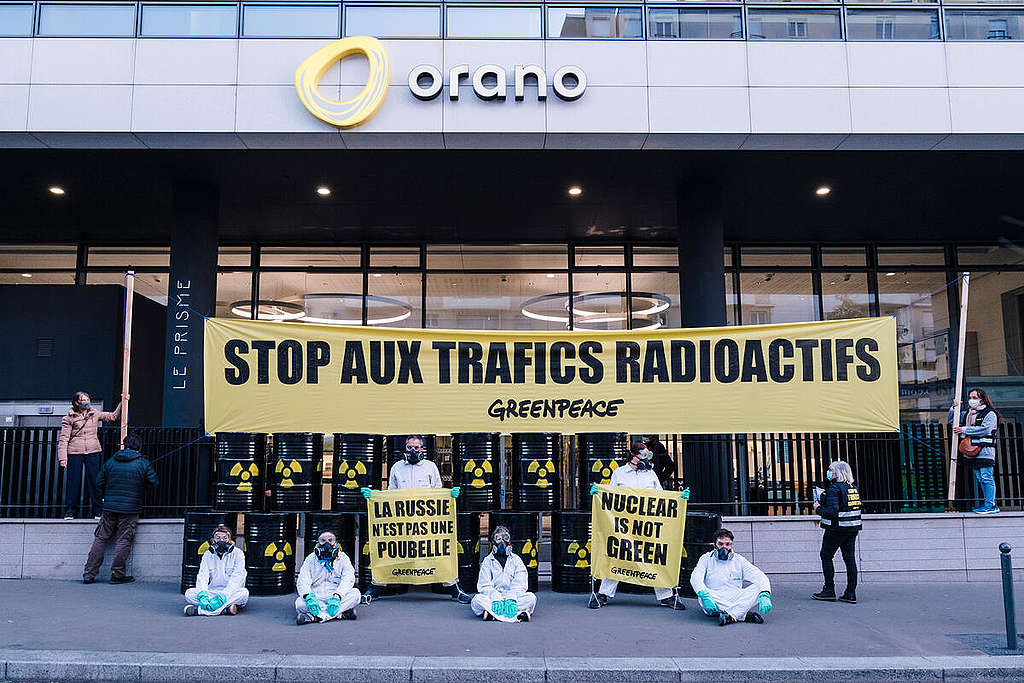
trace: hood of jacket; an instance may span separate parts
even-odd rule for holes
[[[121,449],[113,457],[117,460],[123,462],[129,462],[143,456],[137,451],[129,449]]]

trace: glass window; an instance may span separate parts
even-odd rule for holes
[[[842,38],[840,15],[839,10],[770,9],[749,9],[748,14],[748,38],[753,39],[780,40],[838,40]]]
[[[741,247],[741,263],[742,267],[761,266],[796,266],[807,267],[811,265],[811,248],[773,247]]]
[[[382,38],[440,38],[440,7],[347,6],[345,12],[345,36],[367,35]]]
[[[225,318],[232,317],[250,319],[253,273],[249,272],[222,272],[217,274],[216,289],[216,316]]]
[[[984,265],[989,266],[1012,265],[1019,265],[1024,264],[1024,251],[1017,247],[1008,245],[960,245],[957,251],[959,265]]]
[[[58,4],[44,4],[40,6],[39,36],[63,37],[67,36],[88,37],[131,37],[135,35],[135,16],[136,10],[134,4],[85,5]]]
[[[413,328],[421,328],[422,276],[418,273],[372,273],[368,283],[367,312],[367,324],[390,327]]]
[[[727,245],[724,249],[723,259],[724,257],[724,268],[731,268],[733,265],[733,247]]]
[[[964,370],[968,386],[988,384],[992,391],[991,381],[987,382],[981,377],[999,377],[998,385],[1006,398],[1000,405],[1020,403],[1008,397],[1015,395],[1024,381],[1024,333],[1024,272],[985,272],[972,274],[969,291],[969,310],[965,349]],[[1000,402],[997,397],[993,396],[993,401]]]
[[[670,272],[654,272],[632,273],[631,280],[633,329],[679,328],[681,324],[681,313],[679,291],[679,271]]]
[[[654,39],[743,39],[741,10],[737,8],[660,8],[650,7],[648,11],[648,37]]]
[[[864,247],[854,247],[856,246],[844,247],[822,247],[821,252],[822,265],[827,267],[830,266],[838,266],[861,267],[866,266],[866,251]]]
[[[514,245],[480,246],[456,245],[430,246],[427,250],[427,269],[466,269],[543,270],[547,269],[564,270],[568,265],[568,250],[565,244],[557,245],[520,244]]]
[[[142,8],[141,36],[150,37],[196,36],[194,37],[233,37],[237,35],[237,5],[166,5],[144,4]]]
[[[942,246],[926,247],[879,246],[877,250],[878,266],[895,266],[904,265],[908,266],[935,265],[941,266],[945,264],[945,250]]]
[[[551,277],[541,273],[510,273],[506,275],[490,274],[427,274],[427,327],[449,329],[560,330],[568,328],[568,315],[567,274],[558,274]]]
[[[945,11],[946,39],[951,40],[978,41],[983,40],[1024,40],[1024,10],[978,10],[948,9]]]
[[[77,260],[77,247],[73,245],[62,245],[35,244],[31,245],[0,245],[0,268],[9,269],[66,268],[75,269]]]
[[[56,271],[54,272],[46,272],[0,273],[0,284],[9,285],[45,285],[54,284],[73,285],[75,282],[75,273],[72,271]]]
[[[574,298],[573,303],[574,330],[623,330],[628,328],[628,315],[624,273],[575,273],[573,277]],[[651,324],[649,319],[635,321],[639,327]],[[650,303],[644,300],[636,302],[641,306]]]
[[[548,36],[552,38],[643,38],[643,22],[640,8],[602,7],[575,7],[571,8],[548,8]]]
[[[325,247],[319,248],[297,247],[262,247],[260,253],[260,260],[261,266],[274,267],[361,267],[361,253],[359,247]]]
[[[242,37],[322,37],[333,38],[338,37],[340,24],[340,8],[336,6],[294,5],[244,5],[243,12]]]
[[[267,320],[305,322],[321,324],[362,325],[362,275],[358,273],[342,274],[307,272],[300,273],[282,272],[265,273],[260,273],[258,318]],[[249,318],[249,310],[242,308],[240,317]]]
[[[125,268],[129,266],[136,267],[156,267],[169,268],[170,262],[170,247],[90,247],[88,251],[87,262],[88,267],[120,267]]]
[[[635,246],[633,249],[633,265],[638,267],[651,266],[677,268],[679,251],[677,246],[653,247],[647,247]]]
[[[733,273],[725,273],[725,280],[726,302],[726,321],[728,325],[737,325],[736,314],[736,304],[737,300],[734,286]]]
[[[370,251],[370,266],[375,268],[380,267],[392,268],[397,267],[420,267],[420,247],[373,247]]]
[[[825,320],[832,320],[865,317],[870,316],[870,297],[866,273],[822,273],[822,301]]]
[[[447,38],[543,38],[541,7],[448,7],[446,11],[447,21]]]
[[[937,10],[911,10],[894,8],[892,9],[847,9],[847,39],[856,41],[895,40],[913,41],[920,40],[939,40],[939,19]]]
[[[818,320],[818,310],[810,273],[769,273],[741,273],[740,278],[740,297],[742,325],[812,321]]]
[[[624,266],[625,261],[624,252],[624,247],[620,246],[577,246],[575,249],[575,265],[580,267],[615,266],[620,267]]]
[[[168,288],[169,274],[165,272],[157,273],[148,272],[136,274],[133,288],[134,292],[166,307],[168,299]],[[124,285],[124,275],[120,273],[107,272],[105,273],[87,273],[86,280],[86,285]]]
[[[34,9],[32,4],[24,4],[20,5],[0,5],[0,36],[14,37],[23,36],[31,36],[33,32],[33,25]]]
[[[251,248],[247,246],[243,246],[235,247],[236,246],[226,247],[223,246],[218,248],[218,266],[224,267],[227,266],[234,266],[249,267],[251,264]]]

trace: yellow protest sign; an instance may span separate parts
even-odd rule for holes
[[[389,491],[375,491],[367,501],[370,565],[374,581],[381,584],[429,584],[456,580],[458,575],[457,560],[458,545],[456,537],[456,505],[449,489],[406,489]]]
[[[757,326],[633,331],[539,332],[471,331],[353,327],[213,318],[205,321],[204,373],[206,431],[423,433],[560,431],[568,434],[594,431],[644,433],[854,432],[898,430],[899,424],[895,321],[892,317]]]
[[[676,491],[649,490],[597,484],[598,492],[592,498],[592,573],[595,578],[608,578],[648,587],[671,588],[678,583],[682,555],[687,503]]]

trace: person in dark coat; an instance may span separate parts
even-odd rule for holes
[[[126,561],[132,549],[144,492],[148,488],[156,488],[159,484],[157,475],[151,464],[140,454],[141,440],[136,434],[129,434],[124,440],[122,449],[103,464],[98,477],[97,483],[103,497],[103,511],[101,520],[95,531],[95,537],[83,573],[83,584],[93,583],[104,558],[105,547],[110,538],[115,538],[115,544],[110,584],[131,583],[135,578],[126,574]]]

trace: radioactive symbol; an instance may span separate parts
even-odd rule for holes
[[[613,460],[609,462],[607,466],[600,460],[595,460],[590,470],[595,473],[599,473],[601,480],[594,483],[606,484],[609,482],[611,475],[618,467],[618,463]]]
[[[523,557],[528,558],[526,565],[529,568],[537,567],[538,563],[537,556],[538,552],[537,547],[531,540],[527,540],[524,544],[520,552]]]
[[[240,478],[236,490],[243,492],[247,492],[252,490],[252,484],[251,479],[259,474],[259,468],[255,463],[251,463],[247,468],[243,468],[241,464],[236,462],[229,472],[230,476]]]
[[[208,550],[210,546],[208,541],[204,541],[199,547],[197,551],[197,555],[202,555]]]
[[[535,481],[525,483],[532,483],[541,488],[546,488],[551,486],[551,482],[546,478],[550,475],[554,473],[555,467],[550,459],[542,465],[538,460],[532,460],[530,464],[527,468],[527,472]]]
[[[338,469],[338,474],[344,478],[342,485],[346,488],[352,489],[361,487],[357,476],[367,474],[367,470],[362,461],[356,461],[355,465],[350,465],[348,461],[340,461]]]
[[[585,568],[590,566],[590,556],[591,544],[589,540],[584,546],[580,544],[576,541],[574,541],[568,545],[567,551],[571,555],[576,555],[576,561],[574,566],[578,568]]]
[[[479,488],[483,487],[487,484],[482,477],[487,473],[492,473],[493,469],[490,461],[484,460],[478,465],[472,460],[467,460],[465,465],[463,471],[471,474],[473,478],[468,485],[474,488]]]
[[[280,550],[275,543],[271,542],[264,551],[265,557],[274,557],[275,563],[272,567],[272,571],[277,572],[281,572],[286,570],[286,566],[283,561],[286,556],[292,555],[294,551],[290,542],[286,542]]]
[[[283,460],[278,460],[275,470],[282,478],[280,484],[281,488],[288,488],[294,486],[291,478],[293,473],[301,473],[302,469],[301,464],[295,460],[286,465]]]

